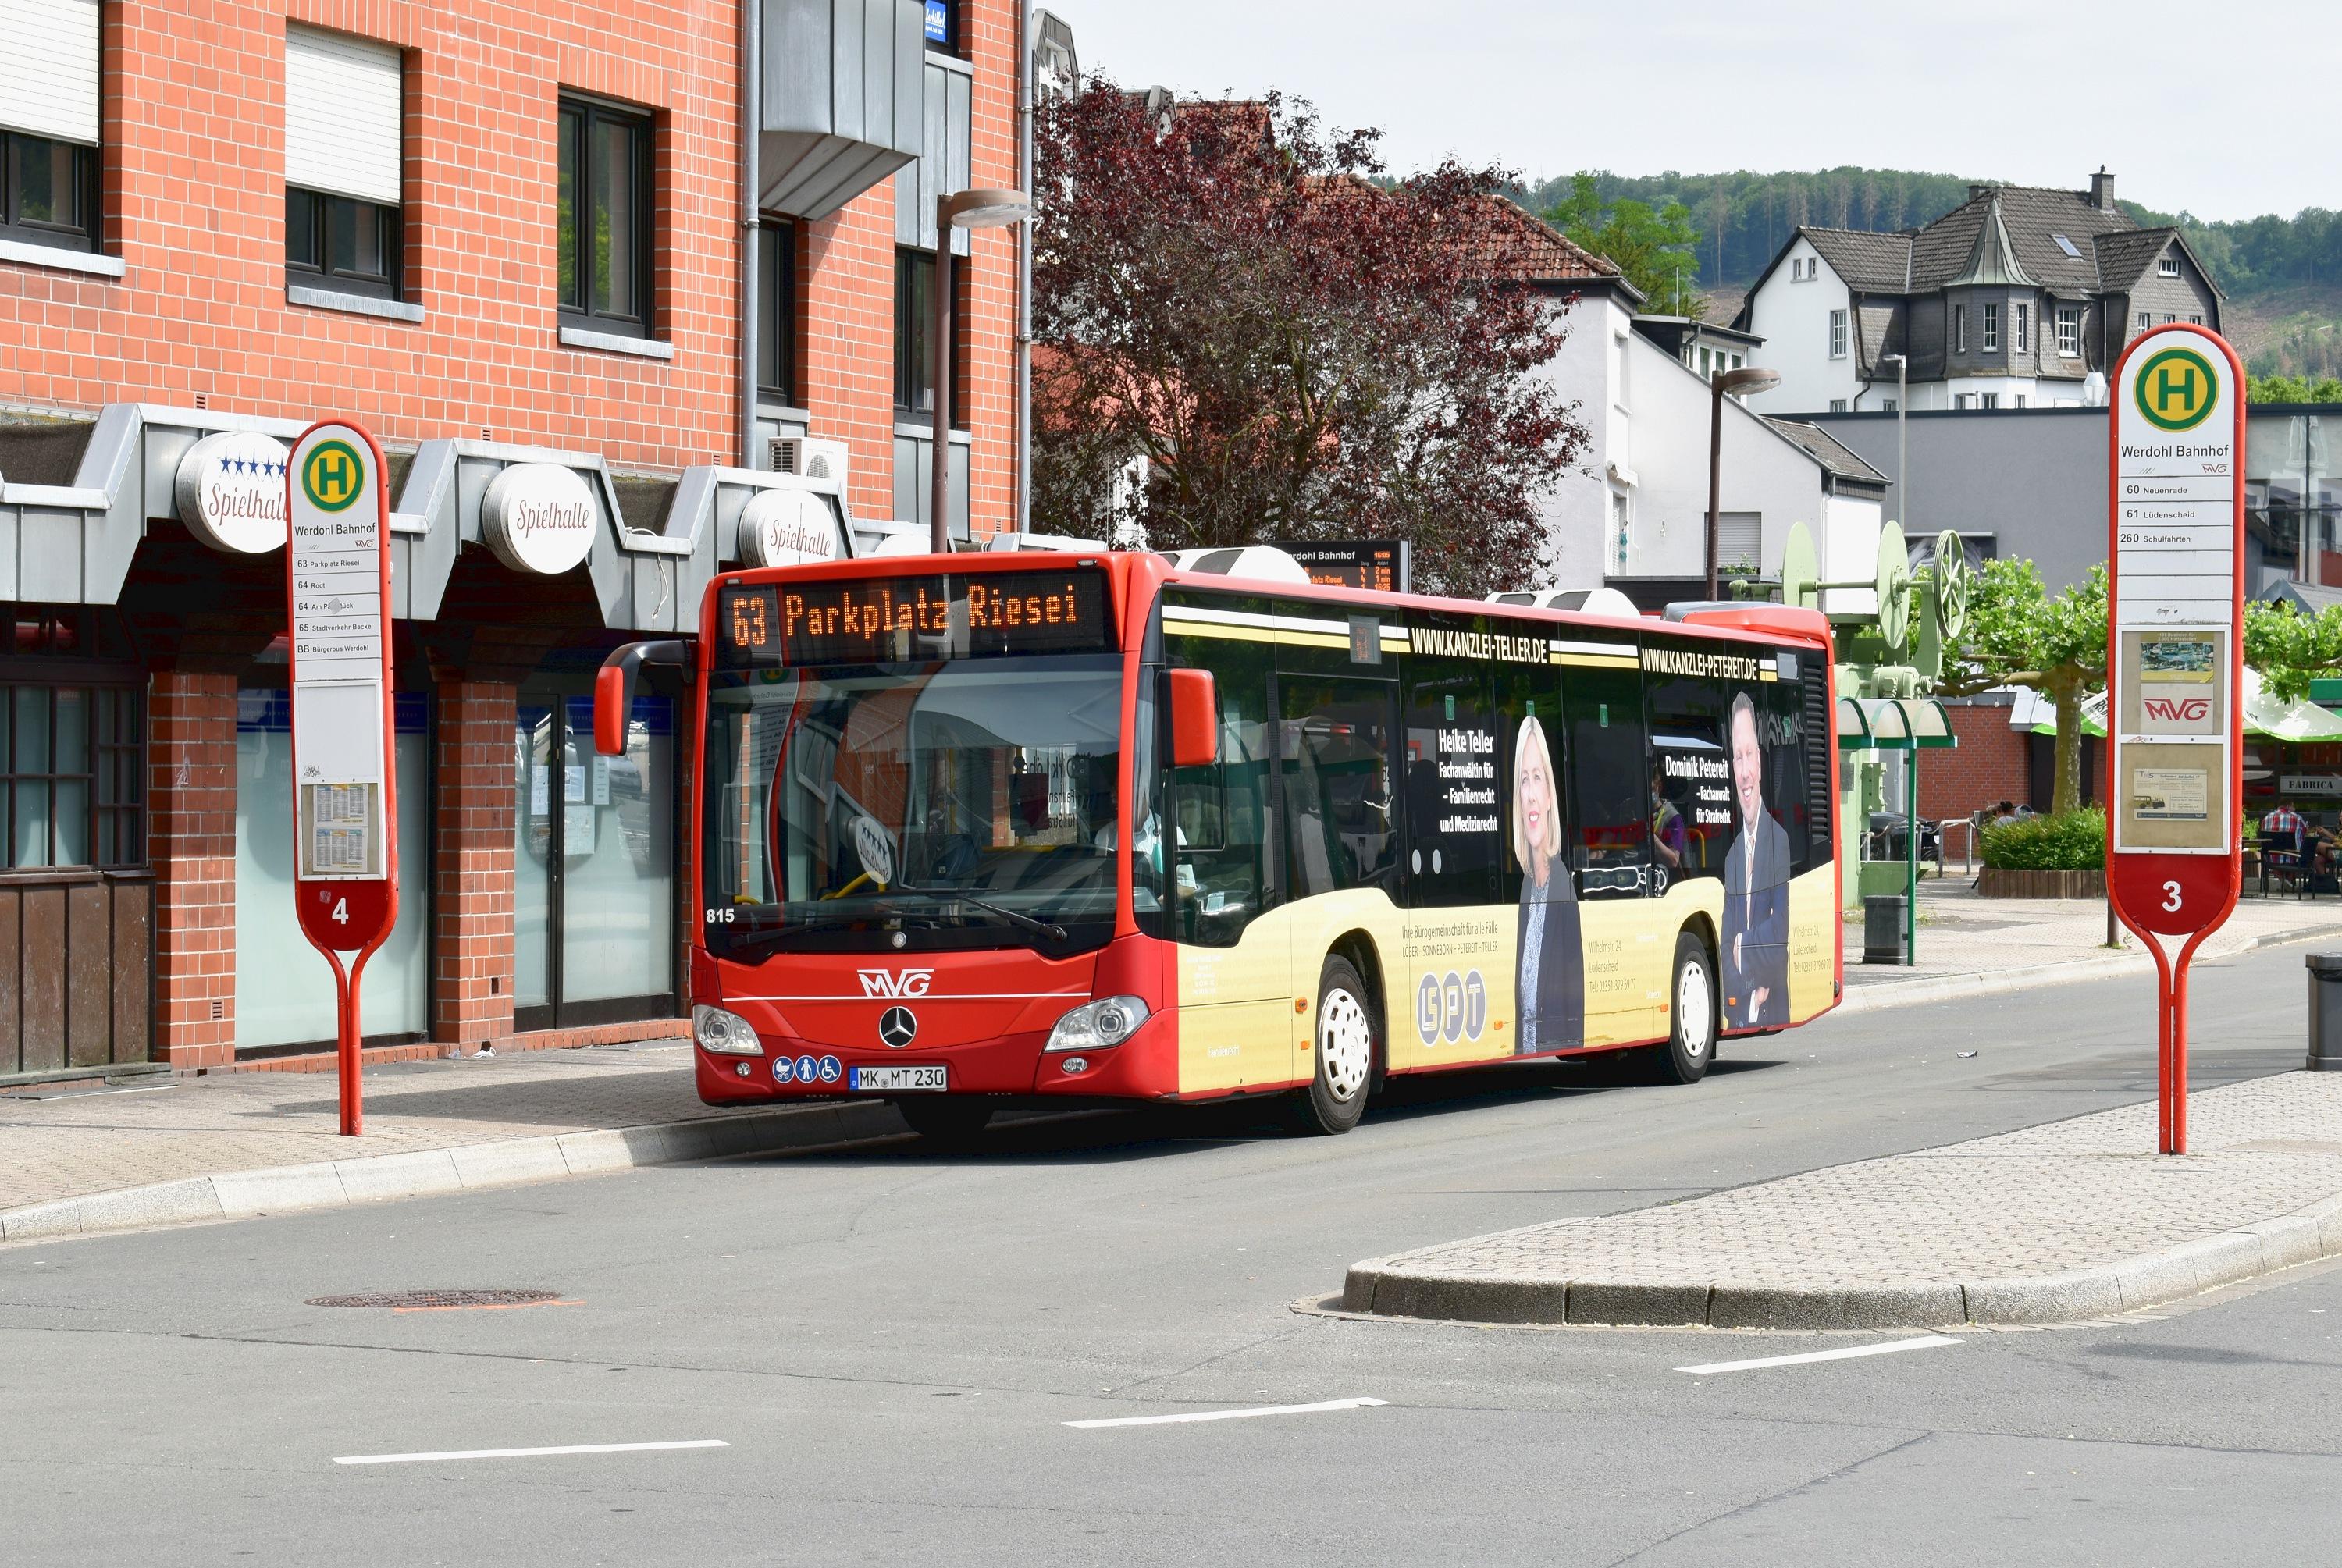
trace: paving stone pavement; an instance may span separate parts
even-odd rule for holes
[[[365,1077],[365,1133],[355,1140],[339,1136],[335,1077],[329,1074],[252,1073],[158,1080],[135,1079],[100,1090],[24,1088],[0,1091],[0,1208],[208,1174],[449,1148],[585,1130],[635,1126],[726,1115],[697,1100],[686,1042],[670,1041],[370,1066]]]
[[[1353,1266],[1344,1298],[1352,1310],[1518,1322],[1696,1323],[1752,1327],[1936,1326],[1951,1322],[2043,1322],[2132,1309],[2342,1249],[2342,1074],[2297,1072],[2209,1089],[2190,1096],[2188,1156],[2155,1155],[2157,1106],[2147,1103],[1923,1152],[1845,1164],[1631,1213],[1573,1219],[1439,1245]]]
[[[1982,898],[1966,879],[1929,879],[1920,883],[1921,924],[1917,934],[1917,965],[1864,964],[1864,929],[1859,914],[1843,925],[1844,980],[1848,994],[1973,974],[1986,976],[2067,963],[2099,965],[2147,964],[2152,961],[2137,938],[2123,931],[2126,947],[2119,953],[2105,948],[2106,906],[2098,901]],[[2207,958],[2227,956],[2260,944],[2328,933],[2342,940],[2342,901],[2247,897],[2198,953]]]

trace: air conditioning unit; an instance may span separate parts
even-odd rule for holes
[[[846,442],[793,435],[772,438],[769,447],[769,468],[775,472],[834,482],[843,490],[849,471],[850,448]]]

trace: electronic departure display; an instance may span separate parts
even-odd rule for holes
[[[730,586],[718,590],[715,658],[718,667],[788,667],[1012,654],[1107,652],[1115,646],[1105,573],[1095,566],[1066,569]]]

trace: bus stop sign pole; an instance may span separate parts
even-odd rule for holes
[[[2233,349],[2217,334],[2193,324],[2169,324],[2139,335],[2124,353],[2113,372],[2110,440],[2107,887],[2117,914],[2153,953],[2157,971],[2158,1152],[2186,1153],[2187,978],[2195,951],[2232,914],[2241,885],[2241,747],[2245,375]],[[2166,949],[2163,937],[2180,939],[2176,955]]]
[[[311,426],[295,444],[288,468],[286,574],[296,915],[305,936],[326,959],[335,976],[340,1133],[354,1137],[362,1132],[360,984],[366,962],[389,936],[398,914],[394,752],[387,496],[382,452],[370,434],[352,422],[330,420]]]

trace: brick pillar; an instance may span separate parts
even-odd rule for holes
[[[160,1054],[178,1069],[227,1064],[234,1060],[235,966],[235,884],[236,815],[235,742],[236,684],[233,674],[167,668],[155,673],[150,690],[150,854],[156,878],[155,959],[156,1042]]]
[[[443,677],[438,682],[435,782],[435,961],[432,1003],[432,1038],[469,1046],[503,1040],[514,1032],[515,755],[516,687],[508,682]]]

